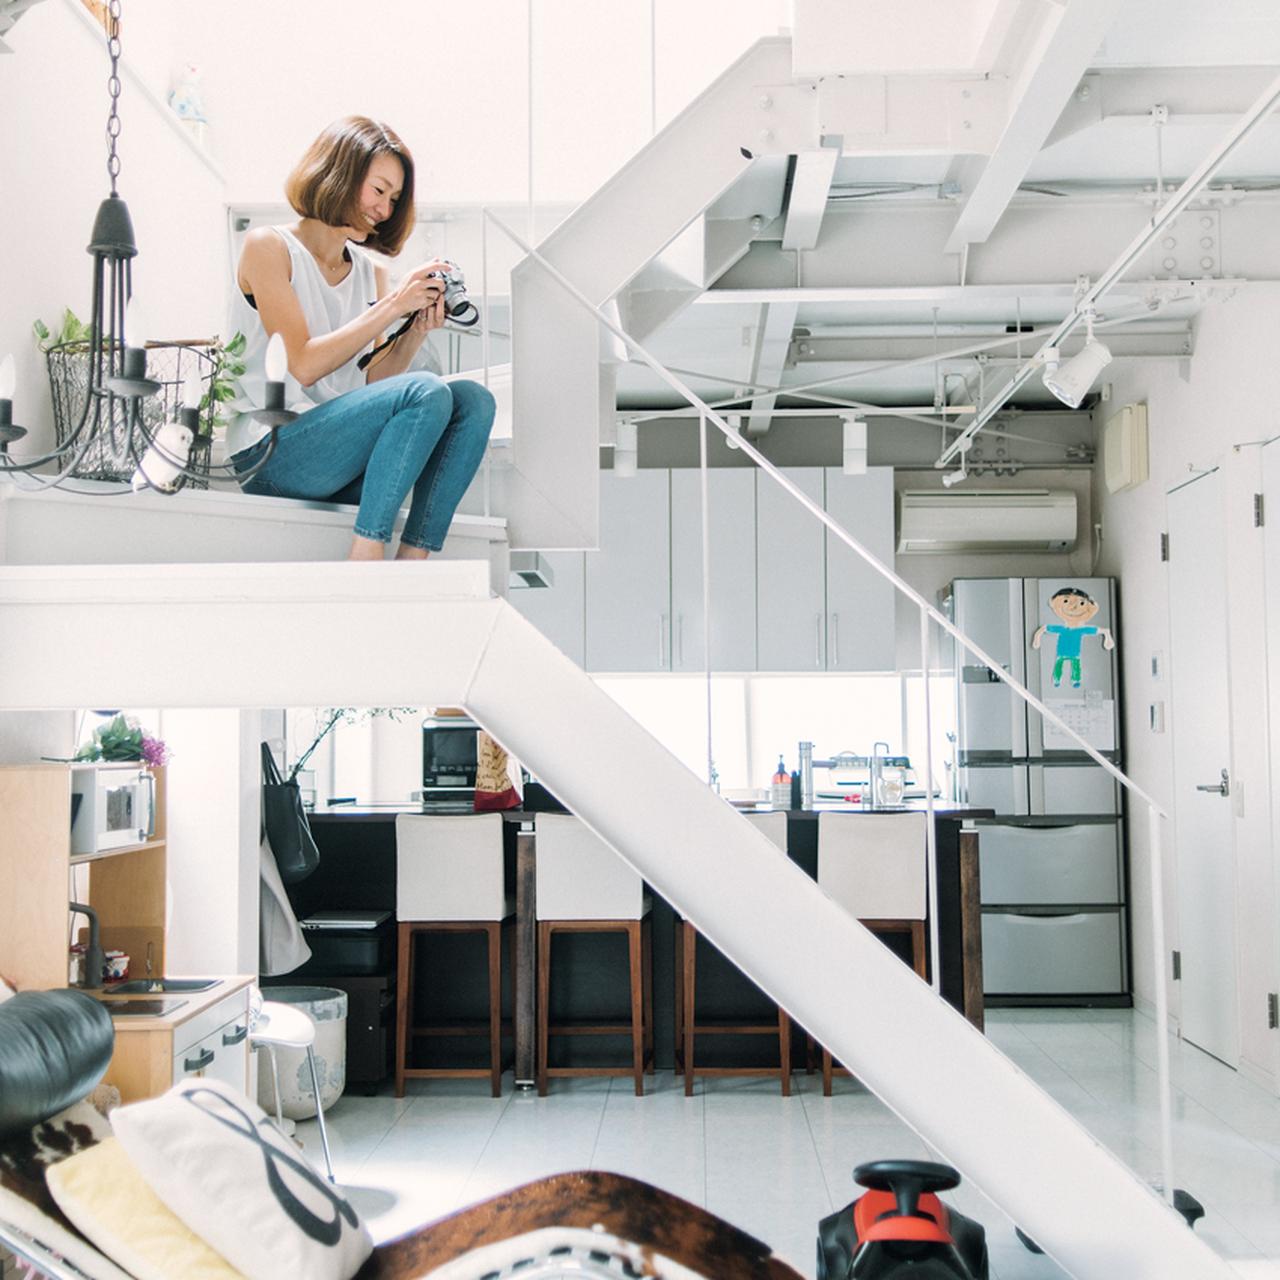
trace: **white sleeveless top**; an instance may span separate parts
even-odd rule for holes
[[[325,278],[317,260],[287,227],[273,227],[288,249],[290,260],[290,280],[311,336],[325,336],[361,315],[378,300],[374,266],[369,257],[348,245],[352,267],[345,279],[333,286]],[[262,407],[265,401],[265,358],[268,339],[259,313],[240,290],[238,279],[234,279],[228,334],[242,333],[246,336],[245,371],[235,382],[235,397],[227,404],[231,415],[227,436],[228,453],[233,455],[252,446],[269,433],[268,427],[249,416],[249,411]],[[360,353],[309,387],[303,387],[291,374],[285,373],[285,403],[288,408],[300,413],[366,384],[365,372],[356,367]]]

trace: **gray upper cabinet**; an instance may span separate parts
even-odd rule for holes
[[[755,473],[757,498],[757,619],[758,669],[764,671],[818,671],[826,668],[826,622],[823,524],[766,474]],[[785,468],[785,473],[804,493],[821,505],[823,501],[823,469],[816,468]]]
[[[580,551],[546,551],[541,553],[553,573],[553,585],[549,588],[515,588],[510,590],[508,598],[512,606],[531,622],[558,648],[580,666],[584,666],[584,553]]]
[[[895,636],[895,587],[832,532],[826,529],[826,670],[853,672],[886,672],[896,669]],[[846,475],[839,469],[826,469],[826,511],[883,564],[894,568],[894,505],[892,468],[872,468],[864,475]]]
[[[722,468],[708,471],[708,511],[710,566],[711,670],[723,672],[742,672],[756,669],[756,494],[754,468]],[[699,470],[685,469],[671,471],[671,578],[672,670],[693,672],[705,670],[705,651],[701,477]]]
[[[585,669],[596,672],[633,672],[669,670],[671,665],[670,606],[670,529],[669,472],[664,469],[641,469],[635,476],[620,478],[607,471],[600,475],[600,549],[586,554],[585,587]]]

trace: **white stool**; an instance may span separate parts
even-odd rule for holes
[[[821,813],[818,818],[818,884],[827,894],[873,933],[909,933],[913,968],[922,979],[926,976],[925,920],[927,912],[927,814],[855,814]],[[832,1060],[829,1050],[823,1049],[824,1096],[831,1095]]]
[[[281,1095],[275,1049],[279,1047],[291,1049],[305,1049],[316,1105],[316,1114],[328,1178],[331,1183],[335,1182],[314,1052],[316,1025],[304,1010],[281,1002],[263,1001],[250,1028],[248,1037],[252,1051],[267,1048],[270,1061],[277,1122],[283,1130]]]
[[[641,878],[602,840],[573,815],[539,814],[536,820],[535,912],[538,923],[537,994],[537,1084],[540,1097],[546,1094],[548,1077],[633,1075],[636,1096],[644,1095],[643,1077],[653,1058],[651,902]],[[550,1024],[550,974],[552,939],[556,933],[602,933],[623,932],[628,940],[631,1015],[629,1023]],[[610,1035],[631,1032],[632,1066],[552,1067],[547,1063],[550,1035]]]
[[[685,1096],[692,1096],[695,1072],[694,1055],[696,1037],[700,1034],[741,1035],[777,1035],[779,1044],[779,1067],[701,1067],[701,1074],[708,1076],[779,1075],[783,1097],[791,1094],[791,1020],[786,1011],[778,1005],[776,1022],[769,1024],[698,1025],[696,1021],[696,954],[698,933],[693,923],[682,917],[676,926],[675,1049],[677,1075],[683,1073]],[[784,812],[745,815],[748,821],[786,855],[788,818]]]
[[[505,890],[504,822],[500,813],[459,816],[399,815],[396,820],[397,914],[397,1032],[394,1094],[403,1098],[406,1078],[490,1078],[492,1096],[500,1097],[502,1072],[501,953],[503,923],[514,917],[514,896]],[[415,1037],[475,1035],[476,1029],[468,1025],[430,1026],[414,1025],[414,943],[421,933],[481,933],[486,936],[489,995],[488,1035],[490,1064],[488,1068],[417,1068],[408,1066],[411,1045]]]

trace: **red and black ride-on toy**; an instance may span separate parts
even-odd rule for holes
[[[885,1160],[859,1165],[854,1171],[854,1181],[867,1189],[857,1200],[819,1223],[817,1280],[988,1280],[989,1269],[984,1227],[939,1201],[937,1193],[959,1186],[960,1174],[948,1165],[921,1161]]]

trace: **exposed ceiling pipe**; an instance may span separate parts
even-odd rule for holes
[[[968,448],[970,441],[1019,388],[1032,378],[1041,365],[1043,353],[1060,342],[1116,283],[1150,245],[1170,221],[1185,209],[1235,148],[1252,133],[1280,101],[1280,77],[1277,77],[1211,153],[1165,204],[1155,212],[1148,224],[1094,284],[1077,298],[1070,313],[1052,332],[1023,367],[997,392],[966,428],[942,453],[934,465],[941,470]]]

